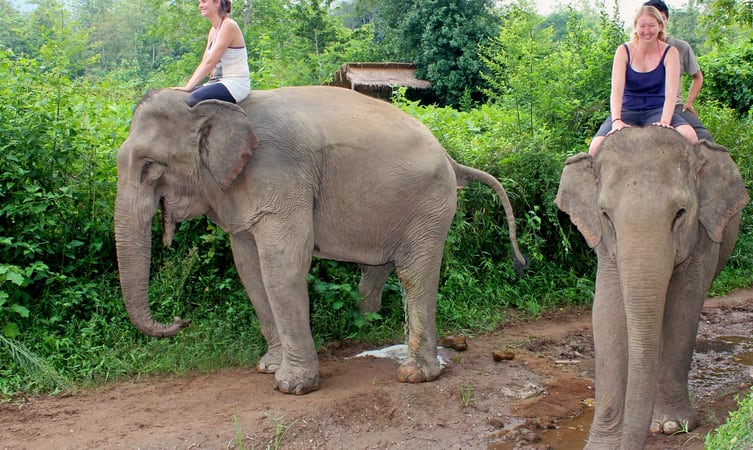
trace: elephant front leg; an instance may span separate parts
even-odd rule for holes
[[[586,449],[599,450],[620,448],[621,443],[628,369],[627,358],[628,353],[626,319],[619,282],[615,267],[601,259],[609,256],[599,255],[599,269],[597,273],[595,294],[592,317],[595,352],[595,411]]]
[[[284,393],[303,395],[319,388],[319,368],[318,359],[310,329],[307,277],[311,262],[313,247],[313,233],[310,221],[299,217],[287,217],[283,218],[267,217],[258,223],[254,229],[254,237],[258,252],[262,279],[282,349],[282,359],[275,373],[275,389]]]
[[[437,357],[436,328],[436,301],[441,253],[438,258],[432,258],[420,259],[403,270],[398,268],[397,273],[406,291],[407,316],[409,333],[408,344],[408,357],[399,367],[397,377],[400,382],[418,383],[432,381],[439,377],[441,370]]]
[[[381,305],[383,288],[394,266],[393,264],[386,264],[380,266],[360,265],[362,276],[359,285],[359,292],[362,298],[358,305],[360,313],[377,312],[381,309]]]
[[[259,258],[255,241],[249,234],[237,234],[230,237],[236,269],[247,293],[254,307],[261,331],[267,343],[267,350],[257,363],[256,368],[257,372],[272,374],[276,372],[282,361],[283,353],[274,318],[264,286],[259,265]]]

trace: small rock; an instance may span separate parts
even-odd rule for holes
[[[447,348],[451,348],[457,351],[465,351],[467,348],[467,342],[465,336],[447,336],[440,341],[440,345]]]
[[[496,418],[492,417],[487,419],[488,423],[492,426],[498,429],[501,429],[505,427],[504,423],[501,418]]]
[[[499,350],[501,351],[496,351],[492,352],[492,356],[494,361],[513,360],[515,356],[515,353],[511,350]]]

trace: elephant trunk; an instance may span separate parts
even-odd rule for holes
[[[647,246],[644,240],[638,247],[649,250],[645,252],[632,252],[619,256],[625,263],[620,265],[620,278],[628,331],[628,372],[623,420],[622,449],[642,449],[649,429],[653,411],[658,373],[658,362],[666,295],[672,272],[674,251],[662,251],[667,246],[666,242],[655,242]]]
[[[162,324],[155,320],[150,309],[148,299],[148,289],[151,252],[151,220],[156,209],[146,214],[138,214],[139,207],[132,202],[125,202],[119,187],[115,207],[115,235],[118,265],[122,292],[126,308],[131,321],[141,332],[147,335],[160,338],[174,336],[191,322],[175,317],[172,324]],[[140,199],[136,194],[133,198]],[[141,205],[142,210],[146,205]]]

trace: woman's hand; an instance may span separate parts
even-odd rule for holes
[[[627,128],[632,126],[628,124],[627,124],[620,119],[616,119],[612,120],[612,129],[607,134],[607,136],[612,134],[624,128]]]
[[[671,126],[671,124],[661,121],[659,122],[655,122],[650,125],[655,126],[656,126],[664,128],[668,128],[672,129],[675,128]]]

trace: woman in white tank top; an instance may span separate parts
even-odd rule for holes
[[[207,45],[202,60],[185,86],[174,88],[192,93],[186,101],[191,107],[202,100],[215,99],[236,103],[244,99],[250,93],[250,85],[248,60],[244,37],[237,23],[227,15],[231,12],[231,0],[199,0],[198,4],[202,15],[211,21],[212,26],[209,31]],[[202,85],[198,84],[208,76],[210,81]]]

